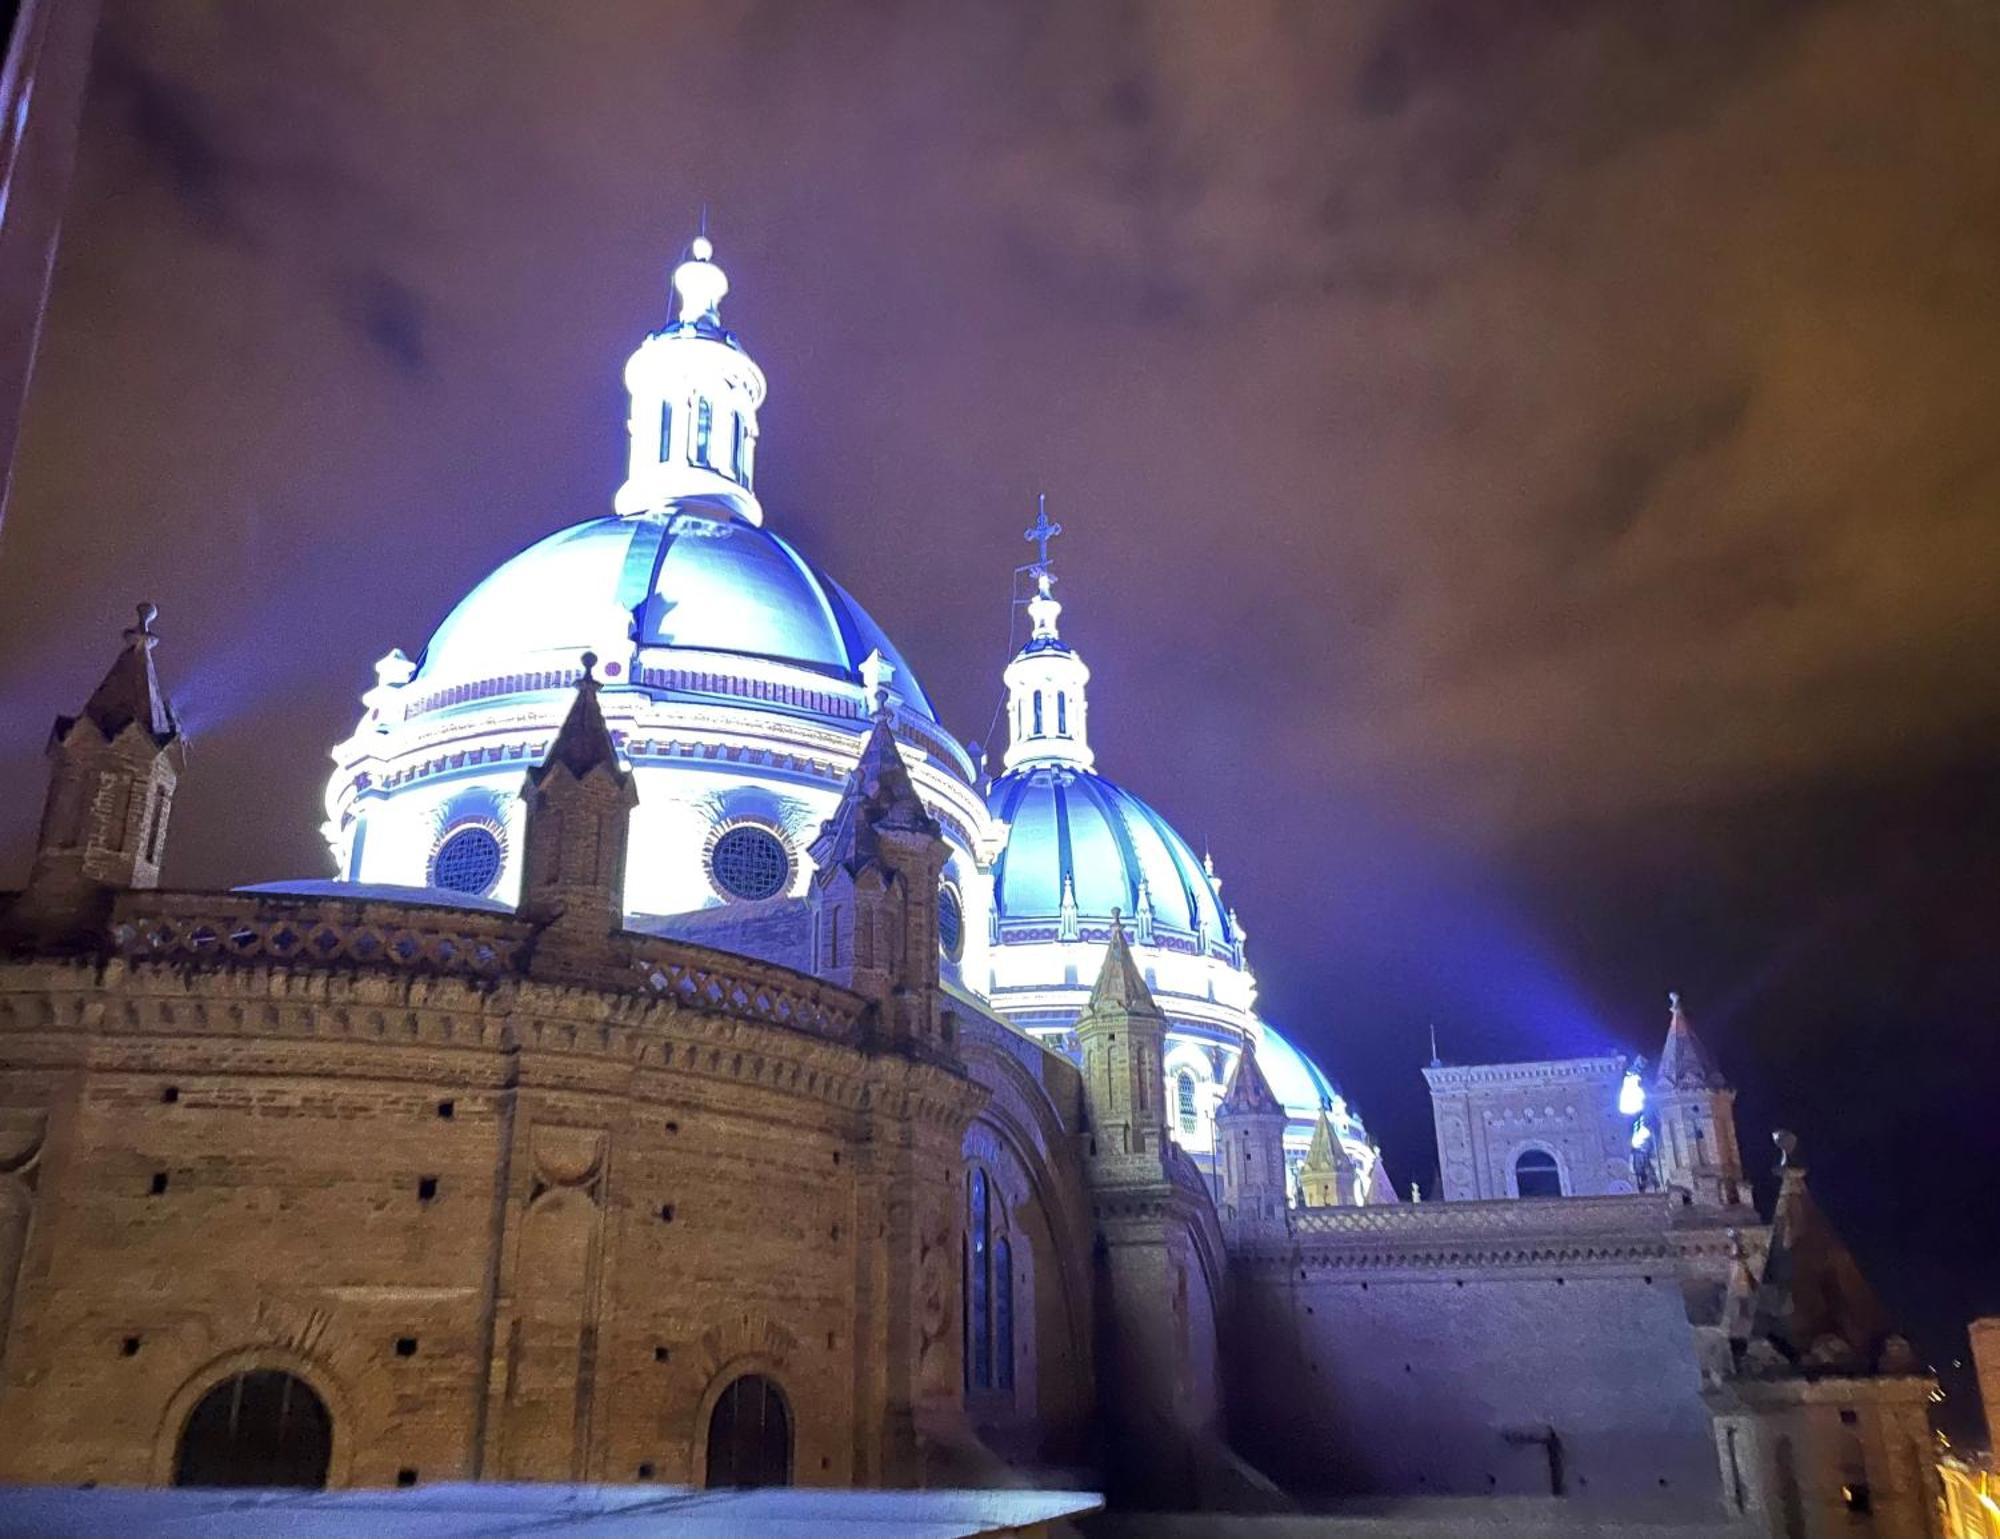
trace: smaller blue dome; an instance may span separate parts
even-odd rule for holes
[[[995,903],[1001,921],[1059,919],[1065,882],[1071,884],[1079,918],[1107,920],[1115,909],[1129,918],[1137,912],[1141,879],[1145,880],[1156,926],[1193,935],[1205,925],[1213,943],[1233,944],[1233,931],[1198,857],[1166,820],[1143,800],[1096,773],[1064,764],[1039,763],[1022,767],[996,779],[987,795],[989,810],[1008,825],[1007,843],[995,869]]]
[[[1258,1065],[1273,1091],[1296,1122],[1315,1120],[1323,1106],[1339,1097],[1340,1093],[1329,1078],[1275,1027],[1265,1020],[1257,1055]]]

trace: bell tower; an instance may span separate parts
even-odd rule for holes
[[[11,927],[50,939],[89,931],[102,922],[117,891],[157,887],[181,758],[181,729],[158,679],[153,659],[155,606],[139,605],[136,625],[124,632],[124,647],[78,716],[58,717],[49,739],[50,776],[31,875],[9,918]]]
[[[1736,1206],[1745,1200],[1744,1176],[1733,1111],[1734,1091],[1688,1022],[1678,993],[1669,994],[1670,1021],[1651,1092],[1659,1134],[1658,1161],[1663,1186],[1688,1194],[1694,1202],[1711,1206]]]

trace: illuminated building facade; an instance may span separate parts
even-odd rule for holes
[[[992,780],[942,725],[909,665],[856,601],[774,531],[754,488],[765,378],[719,317],[727,282],[704,239],[675,271],[675,315],[631,359],[628,473],[610,514],[550,535],[497,570],[448,615],[418,659],[390,653],[328,785],[325,832],[338,875],[213,893],[161,890],[185,748],[157,666],[150,605],[81,711],[57,721],[34,867],[0,908],[0,1481],[397,1486],[454,1480],[864,1485],[1011,1484],[1079,1468],[1134,1507],[1245,1509],[1352,1494],[1540,1497],[1643,1520],[1722,1520],[1770,1533],[1925,1533],[1936,1514],[1924,1375],[1812,1200],[1792,1142],[1769,1223],[1749,1201],[1728,1083],[1676,1003],[1649,1088],[1625,1059],[1430,1068],[1444,1200],[1398,1202],[1375,1150],[1330,1081],[1258,1016],[1242,928],[1209,861],[1096,762],[1088,665],[1065,635],[1041,518],[1025,643],[1004,670],[1009,737]]]

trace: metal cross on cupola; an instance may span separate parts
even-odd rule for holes
[[[1038,575],[1046,571],[1049,557],[1048,544],[1063,531],[1061,523],[1049,521],[1046,512],[1046,494],[1038,494],[1038,510],[1036,524],[1023,535],[1029,542],[1038,544],[1038,558],[1034,568]]]

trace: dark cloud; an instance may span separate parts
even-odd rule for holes
[[[425,339],[427,306],[422,296],[395,276],[377,269],[351,274],[341,286],[340,309],[347,320],[366,341],[400,371],[410,375],[424,375],[429,362]]]
[[[1274,1015],[1316,1050],[1377,1118],[1399,1170],[1423,1163],[1427,1123],[1413,1069],[1434,1016],[1453,1056],[1653,1046],[1665,987],[1704,1002],[1743,1081],[1748,1142],[1778,1116],[1805,1124],[1825,1193],[1902,1272],[1933,1353],[1983,1296],[1947,1196],[1973,1211],[1985,1115],[1964,1088],[1997,1068],[1973,1026],[1994,1012],[1991,797],[2000,742],[2000,605],[1994,601],[2000,357],[2000,11],[1990,5],[1579,0],[804,5],[616,0],[576,7],[356,0],[335,7],[113,1],[0,570],[6,772],[34,784],[45,718],[77,704],[137,596],[161,601],[162,666],[201,707],[203,741],[178,810],[171,879],[199,886],[321,869],[319,787],[377,655],[422,642],[459,594],[524,542],[606,507],[623,459],[622,359],[665,309],[665,274],[704,202],[734,285],[727,312],[772,378],[759,476],[773,519],[878,613],[963,736],[990,721],[1007,630],[1006,585],[1039,489],[1061,519],[1065,622],[1092,664],[1100,761],[1216,852]],[[34,806],[23,796],[5,830],[18,869]]]

